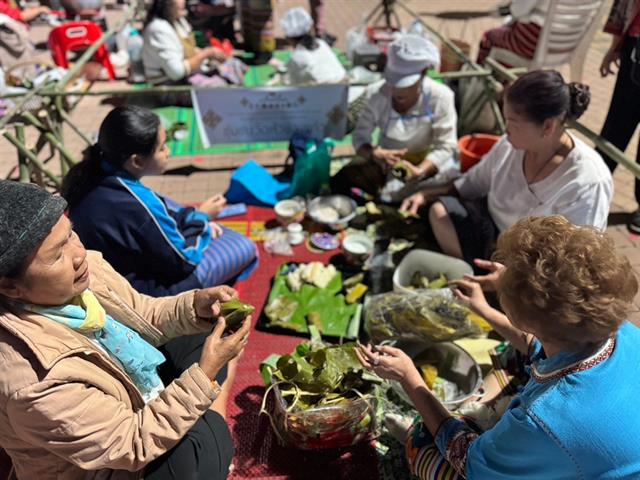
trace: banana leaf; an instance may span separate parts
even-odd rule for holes
[[[307,314],[313,313],[313,318],[319,318],[318,326],[323,336],[346,337],[355,329],[350,328],[350,323],[357,315],[359,308],[356,304],[350,305],[346,303],[344,295],[340,293],[343,289],[341,273],[339,271],[324,289],[305,283],[298,292],[291,291],[286,282],[286,274],[291,267],[285,263],[279,270],[275,277],[265,310],[265,314],[269,320],[266,327],[280,327],[303,333],[309,333]],[[293,305],[293,301],[297,303],[297,307],[292,315],[283,315],[279,309],[273,306]]]
[[[297,395],[296,406],[300,408],[323,404],[339,402],[343,399],[355,397],[354,389],[364,394],[370,391],[373,385],[380,382],[379,378],[367,373],[362,367],[355,353],[355,345],[351,343],[335,346],[326,346],[322,344],[303,343],[291,354],[279,356],[271,355],[261,365],[261,374],[267,386],[276,381],[283,381],[295,385],[294,390],[282,392],[285,397]]]

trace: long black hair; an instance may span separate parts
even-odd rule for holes
[[[587,85],[575,82],[566,83],[560,73],[555,70],[536,70],[519,77],[507,90],[506,95],[507,101],[513,109],[535,123],[542,124],[546,119],[558,117],[564,114],[566,120],[574,120],[579,118],[586,110],[590,102],[590,91]]]
[[[144,26],[146,27],[154,18],[159,18],[167,21],[172,24],[171,13],[172,3],[176,0],[153,0],[153,1],[147,12],[147,15],[145,19]]]
[[[71,207],[78,203],[110,173],[121,168],[124,163],[135,154],[143,156],[151,155],[157,147],[158,135],[161,124],[157,115],[147,109],[135,106],[126,106],[113,109],[105,118],[100,126],[98,140],[95,144],[84,150],[82,161],[70,169],[62,182],[61,193]]]

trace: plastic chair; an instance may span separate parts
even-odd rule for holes
[[[546,17],[541,30],[533,59],[528,59],[520,56],[509,50],[501,48],[492,48],[489,56],[501,63],[515,67],[524,67],[530,70],[553,67],[569,64],[571,81],[581,81],[586,53],[599,25],[607,4],[606,0],[550,0]]]
[[[68,68],[69,64],[67,57],[69,51],[85,50],[100,39],[103,33],[101,29],[96,23],[88,21],[79,21],[66,23],[53,29],[49,36],[48,43],[54,62],[61,67]],[[111,80],[115,80],[116,76],[112,65],[109,58],[109,53],[105,44],[102,44],[97,50],[94,55],[94,59],[105,67]]]

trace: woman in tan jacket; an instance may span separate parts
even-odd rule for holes
[[[250,328],[250,317],[236,333],[224,336],[225,321],[220,315],[220,303],[238,295],[230,287],[216,287],[158,299],[139,294],[95,252],[86,252],[63,213],[67,202],[35,186],[0,180],[0,364],[0,445],[11,456],[18,479],[111,479],[226,478],[233,453],[231,438],[222,414],[230,381],[221,386],[227,363],[239,355],[246,344]]]

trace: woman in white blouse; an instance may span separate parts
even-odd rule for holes
[[[613,187],[612,178],[599,153],[565,130],[566,121],[578,118],[587,108],[590,98],[588,87],[576,83],[566,84],[559,72],[552,70],[538,70],[526,74],[513,83],[506,92],[504,113],[507,125],[506,134],[479,163],[460,178],[444,186],[424,189],[405,199],[400,209],[414,213],[424,207],[428,207],[428,216],[436,241],[445,253],[471,262],[476,258],[489,258],[497,235],[524,217],[559,214],[578,225],[592,225],[601,229],[606,227]]]
[[[290,59],[286,65],[286,73],[283,77],[284,83],[289,85],[310,84],[323,84],[338,83],[346,79],[346,71],[336,55],[328,44],[322,39],[312,36],[313,21],[311,16],[303,7],[296,7],[287,11],[281,20],[280,24],[286,37],[294,46],[294,50]]]
[[[201,49],[197,48],[190,24],[186,20],[185,0],[155,0],[149,9],[143,34],[144,42],[142,54],[145,76],[148,82],[157,84],[171,82],[177,83],[182,81],[200,69],[205,60],[212,59],[222,61],[227,57],[219,48],[209,47]]]

